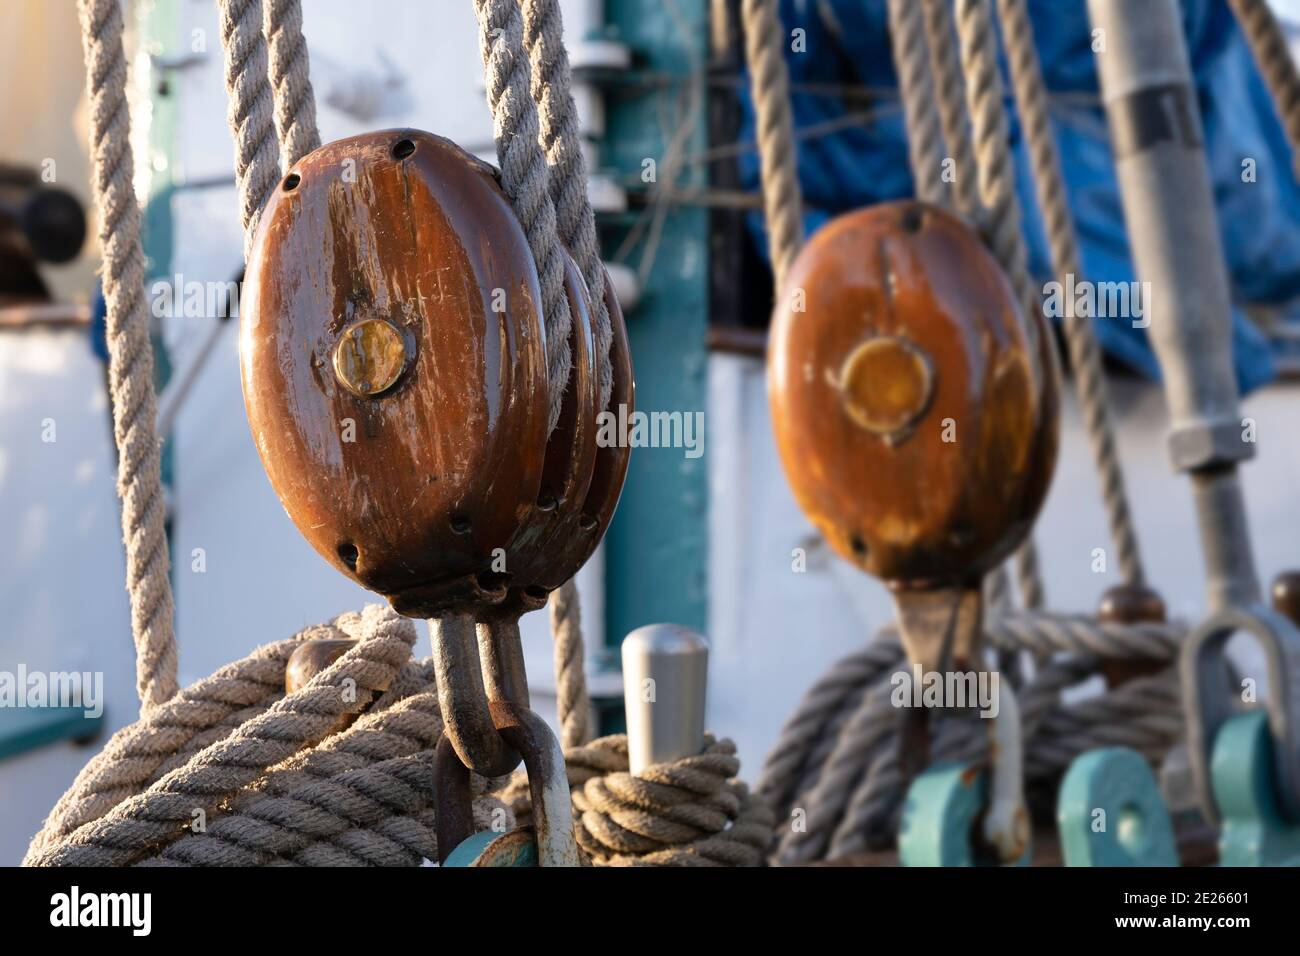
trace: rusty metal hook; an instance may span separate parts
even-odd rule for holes
[[[522,755],[528,777],[539,866],[581,866],[582,860],[573,831],[572,809],[563,752],[556,737],[542,718],[527,708],[506,700],[492,700],[488,705],[494,728],[506,744]],[[444,864],[454,849],[474,834],[469,768],[459,758],[454,742],[445,734],[438,746],[435,757],[438,845],[439,861]]]
[[[528,696],[521,649],[517,636],[512,640],[496,628],[478,628],[470,614],[449,613],[429,622],[440,710],[444,721],[444,732],[464,766],[486,777],[502,776],[514,770],[520,762],[520,755],[509,748],[495,728],[489,708],[489,690],[496,696],[522,695],[515,700],[526,709]],[[485,633],[481,644],[476,638],[476,629]]]

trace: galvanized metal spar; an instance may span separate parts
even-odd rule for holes
[[[1091,22],[1106,46],[1096,56],[1126,221],[1138,277],[1152,289],[1144,317],[1160,363],[1171,420],[1170,448],[1173,467],[1191,476],[1206,569],[1209,605],[1216,610],[1260,600],[1237,464],[1253,456],[1253,442],[1245,441],[1231,350],[1229,285],[1203,143],[1202,128],[1176,0],[1152,0],[1138,5],[1122,0],[1088,0]]]

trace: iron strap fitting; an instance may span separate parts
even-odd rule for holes
[[[1248,605],[1217,612],[1201,624],[1185,641],[1179,661],[1192,773],[1202,810],[1209,821],[1219,825],[1221,816],[1214,795],[1211,767],[1216,736],[1229,719],[1240,713],[1241,688],[1233,686],[1231,674],[1224,659],[1226,644],[1237,632],[1255,637],[1264,655],[1269,694],[1263,703],[1271,738],[1274,761],[1274,791],[1281,811],[1291,822],[1300,822],[1300,675],[1300,632],[1287,617],[1261,605]]]
[[[581,866],[581,858],[574,835],[566,767],[561,746],[546,722],[529,708],[529,694],[517,623],[510,621],[475,624],[468,615],[455,614],[430,622],[434,664],[444,730],[435,755],[435,795],[438,809],[437,828],[439,861],[445,864],[454,850],[476,833],[472,809],[471,772],[490,778],[512,773],[522,759],[529,782],[537,863],[542,866]]]

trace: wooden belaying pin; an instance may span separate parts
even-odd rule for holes
[[[670,624],[654,624],[635,629],[624,639],[621,649],[630,772],[636,774],[650,765],[699,754],[703,748],[707,678],[708,644],[704,637],[686,627]]]
[[[1300,627],[1300,571],[1282,571],[1274,578],[1271,585],[1271,602],[1273,609],[1284,615]]]
[[[355,640],[339,638],[318,638],[305,641],[293,651],[286,663],[285,672],[285,694],[289,695],[304,687],[318,674],[325,670],[359,642]]]
[[[1099,603],[1097,617],[1103,623],[1133,624],[1148,623],[1163,623],[1166,619],[1166,608],[1163,600],[1157,592],[1142,584],[1122,584],[1107,589],[1103,594]],[[1112,659],[1106,658],[1100,662],[1108,687],[1114,688],[1136,678],[1155,674],[1169,666],[1168,662]]]

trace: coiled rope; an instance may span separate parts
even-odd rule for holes
[[[775,851],[776,862],[789,865],[887,847],[896,835],[906,785],[897,763],[899,709],[893,699],[892,676],[908,666],[892,625],[865,648],[837,663],[808,692],[783,729],[766,762],[757,790],[770,801],[778,820],[800,816],[802,827],[785,826]],[[1171,665],[1185,630],[1177,624],[1116,625],[1078,616],[1057,616],[1039,612],[995,617],[986,623],[987,638],[995,650],[1054,654],[1017,693],[1020,700],[1027,784],[1055,780],[1081,752],[1104,746],[1130,746],[1156,763],[1183,734],[1177,679],[1172,666],[1068,706],[1061,702],[1061,692],[1095,675],[1101,659],[1121,659]],[[934,762],[981,760],[987,755],[987,736],[981,722],[966,715],[948,715],[936,725],[932,748]]]
[[[733,742],[706,736],[704,750],[698,755],[650,766],[636,774],[629,773],[627,736],[611,734],[583,746],[566,748],[565,756],[578,842],[597,866],[761,866],[773,836],[774,817],[767,800],[736,779],[740,767]],[[522,823],[531,817],[526,782],[517,776],[501,794]]]
[[[68,865],[308,863],[352,853],[356,858],[418,863],[433,838],[431,743],[441,730],[430,661],[409,660],[416,633],[413,623],[378,604],[256,651],[186,690],[150,717],[117,732],[78,777],[30,846],[24,865]],[[295,694],[284,695],[284,663],[300,642],[325,636],[346,637],[359,643]],[[482,797],[476,813],[506,812],[495,798]],[[345,730],[347,720],[370,707],[368,712]]]

